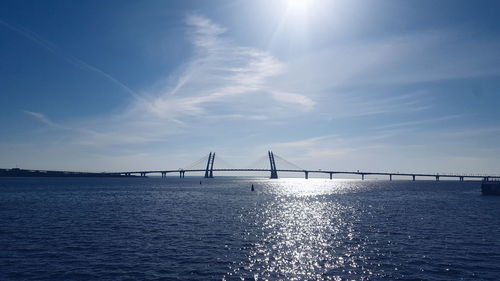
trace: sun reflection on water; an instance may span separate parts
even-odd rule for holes
[[[306,180],[294,178],[288,179],[280,179],[276,181],[267,181],[263,182],[261,191],[264,192],[276,195],[285,196],[291,196],[295,197],[306,196],[339,194],[351,193],[360,190],[364,187],[359,181],[353,180],[335,180],[313,179]]]
[[[360,215],[354,207],[345,204],[331,196],[355,190],[356,182],[342,181],[335,183],[319,180],[306,182],[296,179],[288,179],[274,182],[267,182],[263,192],[268,196],[257,204],[249,217],[241,218],[252,225],[253,237],[249,237],[247,241],[252,242],[252,246],[248,248],[247,260],[235,265],[232,272],[228,273],[226,278],[238,276],[243,280],[247,278],[258,280],[342,280],[341,276],[361,274],[368,277],[372,272],[359,266],[360,260],[365,258],[359,253],[364,244],[354,229],[353,224],[358,219]]]

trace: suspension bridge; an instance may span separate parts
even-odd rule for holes
[[[166,178],[168,174],[178,174],[180,178],[184,178],[186,173],[204,173],[204,178],[214,178],[214,172],[268,172],[270,175],[269,179],[278,179],[278,173],[296,173],[303,174],[305,179],[308,179],[310,174],[328,174],[330,179],[334,179],[334,175],[350,175],[359,176],[363,181],[368,176],[382,176],[387,177],[391,182],[394,176],[400,178],[405,177],[414,181],[418,178],[432,178],[438,181],[443,178],[448,179],[455,179],[461,181],[468,180],[480,180],[485,181],[496,180],[500,180],[500,176],[484,175],[444,174],[410,173],[388,172],[348,171],[320,170],[315,170],[303,169],[289,161],[275,154],[270,150],[265,158],[269,161],[269,168],[215,168],[214,165],[216,156],[215,152],[211,152],[207,155],[184,168],[173,170],[156,170],[134,171],[130,171],[111,173],[120,176],[130,176],[135,175],[143,177],[150,175],[161,175],[162,178]],[[281,169],[277,168],[275,159],[279,159],[288,164],[295,168]],[[201,163],[204,164],[202,168],[198,167]]]

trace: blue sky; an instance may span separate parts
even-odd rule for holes
[[[477,173],[500,174],[500,26],[498,1],[363,1],[288,0],[227,1],[1,1],[0,9],[0,167],[102,171],[176,168],[185,166],[211,151],[237,167],[245,167],[270,150],[302,167],[313,169]]]

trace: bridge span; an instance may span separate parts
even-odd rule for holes
[[[303,173],[305,179],[309,179],[309,174],[328,174],[330,179],[333,179],[334,175],[353,175],[360,176],[363,181],[366,176],[386,176],[391,182],[394,177],[406,177],[414,181],[418,178],[432,178],[438,181],[443,178],[450,179],[456,179],[460,181],[468,180],[480,180],[485,181],[496,180],[500,180],[500,175],[482,175],[446,174],[418,173],[370,172],[366,171],[345,171],[323,170],[293,169],[276,169],[275,156],[272,151],[268,151],[268,155],[270,163],[270,168],[214,168],[215,157],[215,153],[210,152],[208,159],[207,164],[205,169],[187,169],[165,170],[155,170],[133,171],[117,172],[114,174],[125,176],[138,175],[142,177],[152,174],[159,174],[163,178],[172,173],[178,173],[180,178],[184,178],[186,173],[203,172],[205,178],[214,178],[214,172],[269,172],[271,179],[278,179],[278,172],[297,173]]]

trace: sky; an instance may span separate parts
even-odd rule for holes
[[[0,168],[20,168],[86,171],[114,171],[182,168],[215,150],[217,154],[215,167],[267,167],[266,155],[268,150],[304,169],[483,174],[500,174],[500,1],[423,0],[419,1],[262,0],[164,1],[43,1],[5,0],[0,2]],[[286,162],[278,161],[277,168],[290,168]]]

